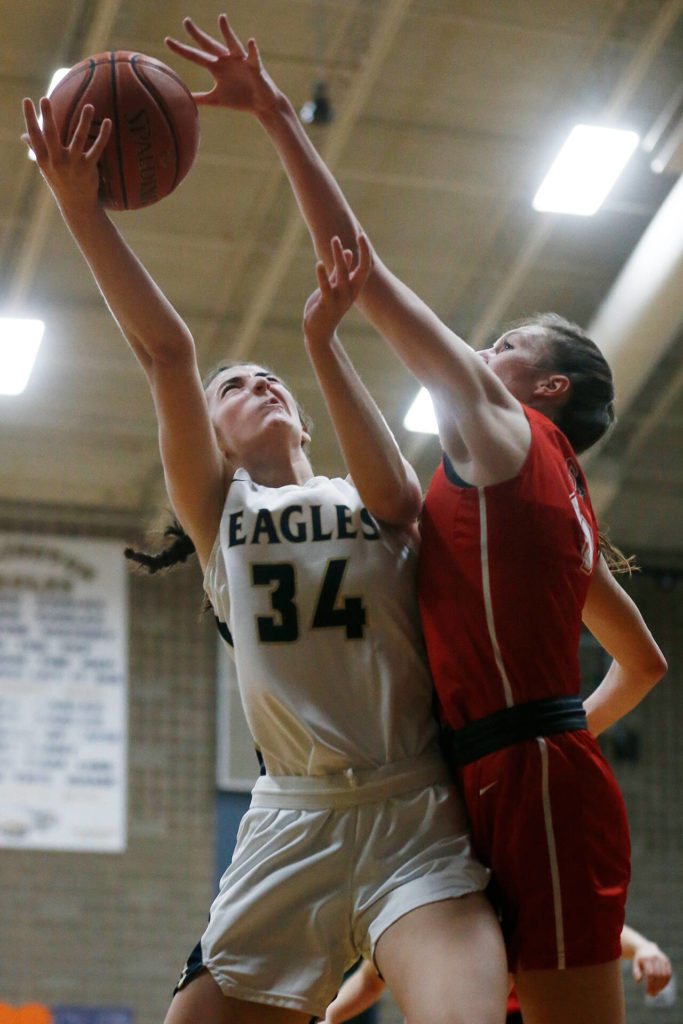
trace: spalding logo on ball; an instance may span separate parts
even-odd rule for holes
[[[103,206],[114,210],[136,209],[150,205],[170,194],[187,174],[195,158],[199,142],[199,121],[197,108],[189,90],[173,70],[157,59],[130,51],[113,51],[88,57],[72,67],[49,96],[61,142],[65,145],[70,141],[84,104],[92,104],[95,110],[91,132],[94,138],[103,119],[109,117],[112,121],[111,135],[98,164],[100,176],[99,198]]]

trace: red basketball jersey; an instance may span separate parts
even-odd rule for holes
[[[547,417],[533,410],[524,409],[531,427],[531,446],[522,468],[513,479],[486,487],[473,487],[461,481],[445,455],[427,494],[423,515],[419,581],[420,605],[429,660],[446,721],[454,729],[511,705],[556,696],[579,694],[578,648],[583,604],[599,552],[597,525],[582,472],[569,442]]]

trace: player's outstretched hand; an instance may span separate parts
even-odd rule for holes
[[[264,113],[272,107],[278,97],[278,91],[272,80],[263,67],[255,40],[250,38],[245,47],[232,29],[225,14],[220,14],[218,20],[222,41],[213,37],[200,28],[188,16],[182,23],[189,36],[198,44],[198,48],[169,37],[165,38],[166,45],[176,54],[207,70],[214,78],[214,86],[210,91],[192,93],[197,105],[221,106],[258,114]]]
[[[350,250],[344,250],[339,237],[333,238],[331,243],[334,266],[329,276],[321,260],[316,265],[318,288],[309,298],[305,306],[303,320],[304,335],[308,345],[329,344],[340,321],[356,300],[369,275],[372,265],[372,257],[367,237],[361,233],[358,237],[358,263],[353,266],[353,255]]]
[[[650,996],[655,996],[668,984],[672,976],[672,966],[668,956],[664,954],[656,943],[649,941],[636,951],[633,959],[632,970],[635,981],[640,982],[644,977],[646,992]]]
[[[97,205],[98,199],[99,178],[97,165],[109,138],[111,130],[111,120],[106,117],[95,132],[93,128],[94,107],[88,103],[83,107],[74,133],[68,145],[64,146],[61,142],[49,99],[43,97],[40,102],[40,110],[43,121],[42,128],[32,101],[28,98],[23,100],[23,110],[27,131],[20,137],[34,153],[38,167],[62,209]]]

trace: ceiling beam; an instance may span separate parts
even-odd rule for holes
[[[683,178],[682,175],[643,235],[588,328],[589,335],[596,341],[613,369],[617,398],[617,413],[622,415],[677,334],[683,322]],[[679,372],[667,388],[668,401],[657,401],[617,466],[607,453],[587,453],[582,460],[589,472],[592,499],[597,516],[603,514],[617,495],[628,464],[665,415],[677,394],[682,380]]]
[[[655,365],[660,361],[682,322],[683,312],[683,176],[681,176],[644,233],[588,327],[588,333],[597,343],[613,369],[617,394],[618,412],[628,406]]]

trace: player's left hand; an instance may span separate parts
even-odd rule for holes
[[[329,276],[322,261],[317,262],[316,269],[318,288],[308,299],[304,309],[303,322],[304,334],[308,345],[329,343],[340,321],[356,300],[369,275],[372,265],[372,257],[367,237],[361,233],[358,237],[358,262],[354,267],[352,251],[344,249],[338,236],[332,239],[333,268]]]
[[[632,970],[636,982],[640,982],[644,977],[647,995],[654,996],[667,986],[672,976],[672,966],[670,960],[654,942],[646,942],[636,953],[633,959]]]
[[[274,105],[279,93],[271,78],[264,69],[255,40],[250,38],[245,47],[231,27],[225,14],[220,14],[218,21],[223,41],[216,39],[197,26],[190,17],[183,20],[184,28],[200,48],[194,47],[170,37],[165,38],[166,45],[175,53],[208,71],[214,78],[215,84],[210,91],[192,93],[197,105],[224,106],[233,109],[247,111],[258,115],[264,113]]]

